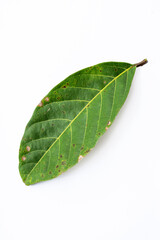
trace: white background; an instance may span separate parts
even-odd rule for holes
[[[160,114],[160,80],[159,76],[160,66],[160,0],[111,0],[49,0],[0,0],[0,153],[0,240],[36,240],[53,239],[60,240],[64,239],[69,240],[142,240],[160,240]],[[94,150],[85,157],[81,162],[58,178],[31,186],[25,186],[19,175],[18,168],[18,154],[20,141],[27,123],[36,105],[55,85],[74,72],[86,67],[105,61],[123,61],[131,63],[138,62],[145,58],[150,62],[143,67],[137,69],[129,95],[124,105],[111,128],[99,141]]]

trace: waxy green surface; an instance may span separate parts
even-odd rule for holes
[[[81,160],[95,145],[97,141],[106,131],[112,124],[117,114],[124,103],[129,91],[136,68],[136,66],[127,63],[111,62],[105,62],[79,71],[71,75],[51,90],[42,100],[36,108],[30,120],[27,125],[20,145],[19,160],[19,169],[22,179],[26,185],[28,185],[54,178],[73,166]]]

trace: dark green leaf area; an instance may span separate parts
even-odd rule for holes
[[[83,158],[95,145],[100,136],[110,127],[120,109],[125,101],[129,91],[130,87],[136,68],[126,63],[116,63],[110,62],[96,65],[92,67],[84,69],[70,76],[63,81],[50,91],[36,108],[31,118],[26,127],[25,132],[20,145],[19,162],[19,168],[22,179],[28,185],[54,178],[73,166]]]
[[[71,100],[69,101],[64,101],[56,102],[52,102],[40,108],[39,107],[37,111],[35,111],[31,119],[27,125],[26,130],[32,125],[35,123],[44,121],[52,119],[67,119],[71,120],[75,118],[81,110],[85,107],[88,102],[89,101],[75,100],[71,101]]]
[[[41,102],[43,106],[48,104],[53,101],[56,102],[61,101],[65,99],[73,99],[77,98],[77,93],[80,98],[78,99],[86,99],[85,93],[84,95],[81,90],[82,88],[84,90],[89,88],[91,92],[89,97],[88,95],[88,99],[89,101],[93,94],[94,89],[95,90],[102,90],[112,79],[116,77],[120,74],[125,70],[131,66],[131,64],[125,63],[110,62],[106,62],[106,63],[97,64],[97,65],[83,69],[71,75],[55,87],[43,98]],[[73,91],[71,95],[69,94],[70,90],[68,90],[71,88],[72,92]],[[66,88],[69,88],[67,91]],[[76,89],[76,88],[80,88],[81,89]]]

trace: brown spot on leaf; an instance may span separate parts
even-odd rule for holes
[[[65,84],[62,88],[66,88]]]
[[[52,171],[49,171],[49,174],[52,174]]]
[[[78,163],[79,162],[83,159],[83,156],[81,154],[78,159]]]
[[[106,81],[104,81],[104,84],[106,84]]]
[[[40,107],[44,106],[43,105],[42,101],[37,105]]]
[[[46,97],[45,100],[47,102],[49,102],[49,97]]]
[[[108,121],[107,125],[110,126],[111,125],[111,121]]]
[[[73,147],[75,147],[75,144],[73,144]]]
[[[29,152],[31,148],[29,147],[31,146],[26,146],[26,150]]]
[[[22,156],[22,161],[25,161],[26,159],[26,157],[24,156]]]
[[[90,149],[89,149],[84,153],[89,153],[90,151]]]
[[[106,132],[108,129],[108,127],[105,127]]]
[[[60,167],[58,166],[60,165],[56,165],[56,168]]]
[[[60,155],[60,158],[62,158],[62,155]]]

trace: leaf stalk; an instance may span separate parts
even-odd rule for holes
[[[139,67],[144,65],[149,62],[147,61],[149,60],[145,59],[140,62],[133,65],[134,66]]]

